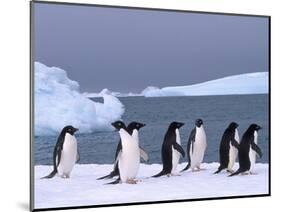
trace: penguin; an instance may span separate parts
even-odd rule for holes
[[[181,171],[185,171],[188,170],[191,166],[192,171],[196,170],[197,167],[197,171],[201,171],[200,166],[203,160],[204,156],[207,146],[207,141],[206,134],[204,128],[202,119],[197,119],[195,122],[195,127],[191,132],[188,141],[187,150],[188,162],[187,166]]]
[[[105,176],[98,178],[97,180],[105,179],[109,179],[119,175],[118,161],[116,161],[117,157],[119,153],[122,149],[121,139],[120,139],[115,153],[115,157],[113,171],[109,174]],[[134,137],[134,138],[139,140],[138,132],[141,128],[145,126],[145,124],[136,122],[131,122],[127,127],[128,133]],[[149,158],[147,153],[140,147],[139,146],[140,152],[141,159],[142,157],[144,161],[147,162]],[[135,130],[137,131],[134,131]]]
[[[159,177],[163,175],[165,175],[169,176],[175,174],[176,169],[180,158],[180,155],[185,156],[185,152],[181,146],[179,130],[184,124],[185,123],[175,122],[171,122],[169,126],[167,131],[164,137],[164,140],[162,146],[161,152],[163,167],[161,172],[151,177]]]
[[[221,139],[220,147],[219,151],[220,155],[220,165],[218,169],[214,174],[220,173],[223,169],[227,169],[228,172],[233,173],[232,169],[236,160],[238,152],[239,146],[239,136],[237,128],[239,126],[236,122],[231,122],[227,128],[225,130]]]
[[[136,184],[137,182],[135,179],[136,175],[137,175],[140,163],[140,153],[138,139],[137,139],[128,133],[128,129],[122,121],[117,121],[113,123],[112,124],[112,125],[115,129],[119,131],[119,134],[121,139],[121,143],[122,147],[117,156],[116,161],[118,161],[118,166],[120,179],[118,179],[115,181],[108,184],[115,184],[121,182],[121,183]],[[136,133],[137,130],[133,130],[133,134]]]
[[[255,164],[256,155],[257,153],[260,158],[262,157],[262,152],[260,148],[257,144],[258,135],[258,131],[262,128],[259,125],[255,124],[251,124],[244,134],[243,134],[241,142],[239,146],[238,156],[239,158],[239,169],[235,172],[228,176],[232,176],[249,171],[251,175]]]
[[[78,147],[77,146],[77,141],[74,135],[74,133],[79,130],[70,125],[69,126],[65,126],[62,130],[57,140],[53,153],[53,171],[48,175],[42,178],[43,179],[51,178],[55,176],[58,173],[59,176],[63,178],[69,178],[72,170],[75,164],[79,159]]]

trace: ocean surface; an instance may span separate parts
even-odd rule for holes
[[[219,146],[222,134],[230,122],[235,121],[240,125],[238,129],[241,139],[242,135],[251,123],[256,123],[263,127],[259,132],[258,144],[261,148],[264,156],[256,162],[268,163],[268,157],[269,132],[268,119],[268,95],[264,94],[258,95],[241,95],[219,96],[181,97],[155,97],[151,98],[139,97],[119,97],[120,101],[125,105],[125,112],[123,116],[123,121],[127,124],[132,121],[138,121],[146,124],[146,126],[140,130],[140,144],[149,156],[149,163],[161,163],[161,147],[165,133],[171,121],[178,121],[186,123],[180,130],[181,142],[184,149],[186,151],[188,137],[190,132],[193,128],[195,119],[199,118],[203,119],[205,131],[206,131],[208,147],[204,158],[204,162],[217,162],[219,159]],[[80,154],[80,159],[79,163],[84,164],[94,163],[97,164],[108,164],[113,163],[116,148],[119,141],[119,136],[118,132],[97,132],[89,134],[77,134],[78,146]],[[52,159],[53,149],[56,143],[57,136],[36,136],[34,145],[35,149],[35,165],[52,165]],[[95,97],[94,101],[101,101],[103,100]],[[186,162],[186,157],[181,159],[181,162]]]

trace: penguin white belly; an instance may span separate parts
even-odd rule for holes
[[[197,126],[195,138],[195,142],[193,144],[193,154],[192,152],[192,148],[190,149],[191,161],[191,167],[192,169],[196,167],[200,167],[201,162],[202,163],[207,145],[206,135],[204,129],[202,125],[199,129]]]
[[[229,159],[228,168],[226,168],[230,171],[232,171],[232,169],[234,165],[238,154],[238,150],[230,143],[229,155]],[[238,131],[239,130],[235,129],[235,134],[234,139],[239,143],[240,141]]]
[[[77,158],[77,142],[76,138],[68,133],[66,133],[64,142],[63,147],[63,149],[61,153],[61,159],[59,164],[57,168],[58,169],[58,173],[60,176],[64,176],[69,177],[70,174],[76,162]]]
[[[250,165],[251,163],[250,170],[248,171],[253,172],[256,161],[256,153],[251,147],[250,145],[249,153]],[[254,142],[257,144],[258,135],[256,131],[254,133]]]
[[[121,139],[122,145],[122,150],[120,154],[118,165],[120,172],[120,177],[122,182],[127,182],[127,180],[131,180],[135,178],[137,174],[139,169],[140,159],[140,153],[139,149],[138,140],[131,136],[121,129],[120,132]]]
[[[176,173],[177,166],[179,162],[180,157],[180,153],[177,150],[176,151],[172,145],[172,173],[176,174],[174,173]],[[181,143],[179,131],[180,130],[176,129],[176,141],[180,146],[181,144]]]
[[[238,151],[237,150],[232,144],[230,144],[229,155],[229,159],[228,168],[226,168],[230,171],[231,171],[235,163]]]

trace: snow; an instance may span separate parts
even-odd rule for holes
[[[215,95],[221,95],[244,94],[261,94],[268,93],[268,72],[257,72],[255,73],[250,73],[238,75],[235,75],[201,83],[192,85],[183,86],[165,87],[160,89],[156,87],[150,86],[141,93],[146,97],[150,97],[173,96],[192,96]]]
[[[181,173],[180,176],[153,178],[149,177],[161,171],[162,165],[158,164],[141,164],[137,179],[141,181],[134,185],[130,184],[104,185],[113,180],[95,180],[99,177],[109,173],[112,169],[112,165],[84,164],[77,164],[74,168],[70,179],[64,179],[57,177],[50,179],[39,179],[51,172],[52,166],[35,166],[35,208],[65,207],[70,206],[93,205],[155,201],[204,198],[217,197],[267,194],[269,190],[268,185],[268,164],[257,163],[255,169],[255,175],[242,175],[231,177],[227,177],[228,174],[224,171],[216,175],[212,174],[218,168],[218,163],[206,163],[201,166],[207,170],[196,172],[189,171]],[[178,170],[184,168],[186,164],[184,163],[178,165]],[[238,167],[236,162],[234,169]]]
[[[79,91],[79,84],[75,81],[69,79],[65,70],[55,67],[48,67],[40,62],[35,62],[35,135],[45,135],[56,134],[66,125],[72,125],[79,128],[80,132],[84,133],[101,130],[112,130],[111,123],[121,118],[124,112],[124,106],[116,97],[106,94],[102,95],[104,102],[102,103],[95,102],[82,95]]]

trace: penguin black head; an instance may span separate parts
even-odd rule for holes
[[[252,124],[249,126],[249,130],[254,131],[258,131],[263,128],[256,124]]]
[[[125,129],[126,131],[126,124],[125,126],[124,122],[120,121],[117,121],[111,124],[115,129],[119,131],[121,129]]]
[[[239,125],[235,122],[231,122],[228,127],[228,128],[232,129],[236,129]]]
[[[181,128],[184,124],[185,123],[179,122],[175,122],[175,121],[171,123],[169,127],[171,129],[177,129]]]
[[[199,126],[200,128],[203,123],[202,119],[198,119],[195,121],[195,124],[198,128]]]
[[[79,130],[79,129],[74,127],[70,125],[66,126],[65,126],[62,131],[63,132],[68,133],[72,135],[74,135],[75,132]]]
[[[143,127],[145,126],[145,124],[137,122],[131,122],[128,126],[128,130],[132,130],[137,129],[138,130]]]

